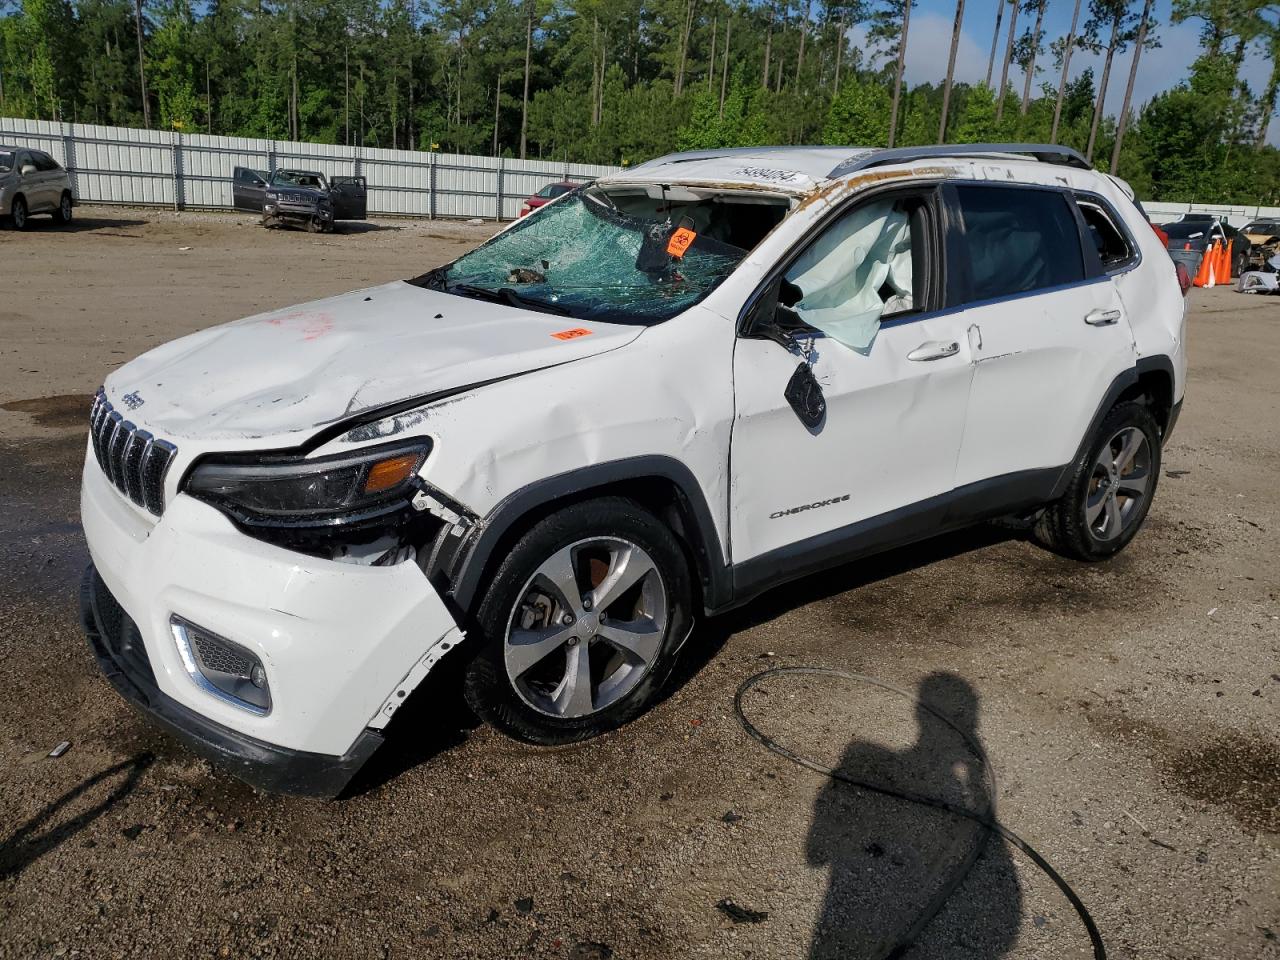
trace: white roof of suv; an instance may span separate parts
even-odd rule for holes
[[[957,159],[1034,160],[1088,169],[1092,166],[1075,150],[1060,145],[1007,143],[926,146],[888,149],[848,146],[743,147],[681,152],[660,157],[614,175],[601,178],[601,182],[706,184],[731,188],[742,187],[800,194],[867,168],[925,160]]]

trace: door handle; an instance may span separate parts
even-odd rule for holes
[[[953,356],[959,352],[959,342],[930,341],[922,344],[908,354],[907,359],[914,361],[930,361]]]
[[[1087,324],[1095,326],[1102,326],[1114,324],[1120,320],[1121,316],[1121,311],[1117,309],[1096,309],[1087,313],[1084,319]]]

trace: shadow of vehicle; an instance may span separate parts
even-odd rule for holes
[[[453,658],[445,657],[396,713],[386,730],[386,740],[356,775],[339,797],[345,800],[371,792],[440,754],[461,744],[481,722],[465,704],[463,693],[463,674],[466,664],[465,657]]]
[[[916,742],[897,751],[856,735],[845,749],[836,770],[838,776],[877,786],[870,790],[831,778],[818,792],[806,844],[807,862],[830,869],[827,891],[812,934],[810,960],[867,958],[873,960],[909,955],[914,958],[994,958],[1004,955],[1015,943],[1021,922],[1022,895],[1008,847],[980,824],[891,795],[896,792],[939,800],[981,814],[992,805],[982,760],[965,738],[980,746],[977,731],[979,696],[963,678],[941,671],[922,679],[918,690]],[[922,703],[948,717],[955,727],[949,726]]]
[[[142,753],[111,766],[89,777],[57,799],[47,804],[0,844],[0,879],[15,876],[40,857],[51,851],[95,821],[132,792],[143,774],[155,759],[150,753]],[[100,801],[86,810],[39,833],[44,825],[55,819],[56,815],[98,785],[120,775],[124,778]]]
[[[6,231],[11,234],[52,232],[65,233],[79,233],[106,230],[124,229],[146,225],[148,221],[140,219],[122,218],[87,217],[74,216],[70,222],[61,224],[49,217],[33,215],[29,218],[25,232],[14,231],[10,225]]]
[[[402,230],[401,226],[389,224],[377,223],[366,221],[338,221],[335,225],[335,233],[341,235],[347,234],[354,235],[375,232],[389,231],[394,232]]]
[[[733,635],[771,621],[794,609],[870,585],[931,564],[1021,537],[1019,533],[987,524],[972,527],[831,568],[773,588],[740,607],[713,618],[703,618],[698,622],[661,694],[660,702],[674,695],[713,659]]]

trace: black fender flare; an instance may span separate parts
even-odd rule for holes
[[[530,483],[505,497],[467,533],[451,572],[449,594],[455,606],[462,611],[472,610],[486,570],[497,548],[516,525],[538,509],[563,499],[576,497],[623,482],[634,483],[650,479],[670,482],[677,492],[681,517],[689,527],[686,539],[694,558],[707,611],[727,604],[732,592],[732,581],[712,513],[702,489],[692,471],[681,461],[662,455],[644,455],[590,465]]]

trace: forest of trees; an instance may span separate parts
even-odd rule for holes
[[[984,84],[951,83],[965,0],[958,0],[950,63],[941,82],[908,87],[902,77],[913,0],[200,0],[0,0],[0,115],[289,139],[626,164],[679,148],[776,143],[888,145],[1019,140],[1070,144],[1130,181],[1141,196],[1153,200],[1280,204],[1280,152],[1265,143],[1280,84],[1280,8],[1255,0],[1173,0],[1173,20],[1199,26],[1201,49],[1185,80],[1143,105],[1132,100],[1142,52],[1160,43],[1151,0],[968,0],[997,15]],[[1265,89],[1253,91],[1240,75],[1248,54],[1263,53],[1271,69]],[[1067,36],[1047,37],[1042,20],[1049,1],[1075,13]],[[1102,55],[1100,71],[1071,69],[1071,55],[1084,49]],[[1101,109],[1109,90],[1125,91],[1118,118]]]

